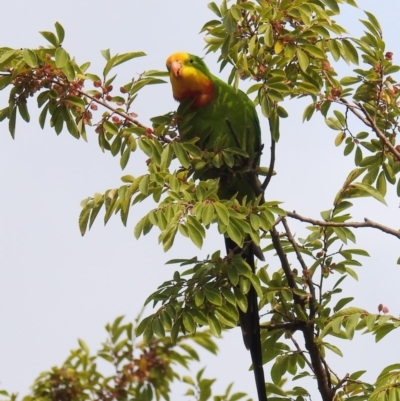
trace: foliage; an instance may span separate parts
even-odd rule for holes
[[[112,324],[105,325],[108,336],[102,347],[95,355],[91,354],[89,348],[83,340],[78,340],[79,348],[71,351],[70,355],[61,367],[54,367],[49,371],[41,373],[33,384],[31,394],[22,398],[23,401],[84,400],[109,401],[127,399],[139,399],[143,401],[162,398],[169,400],[170,387],[171,383],[179,381],[188,387],[187,394],[195,397],[200,400],[208,400],[211,396],[211,387],[214,381],[203,377],[204,368],[198,372],[195,380],[187,376],[181,376],[175,371],[178,365],[188,370],[190,362],[199,360],[199,356],[193,345],[195,344],[213,353],[217,353],[217,346],[208,332],[199,332],[194,336],[180,336],[174,346],[168,338],[155,339],[147,344],[135,337],[133,323],[122,324],[123,316],[119,316]],[[243,398],[244,394],[238,393],[230,394],[231,385],[225,394],[217,397],[222,401],[237,400]],[[106,377],[99,370],[98,365],[102,360],[113,367],[114,374]],[[9,394],[5,391],[0,391],[3,400],[17,400],[17,394]]]
[[[208,52],[218,52],[221,69],[231,67],[229,82],[237,88],[241,78],[256,81],[248,90],[270,125],[269,139],[264,133],[264,142],[270,144],[270,165],[255,172],[267,178],[253,190],[259,197],[254,201],[217,198],[218,180],[197,181],[192,174],[208,165],[219,167],[230,164],[234,157],[246,157],[238,149],[202,150],[194,140],[182,142],[172,112],[153,118],[151,128],[139,122],[129,108],[145,85],[163,83],[164,72],[149,70],[121,87],[119,95],[113,95],[113,67],[145,54],[134,52],[111,56],[109,49],[102,52],[106,62],[101,77],[89,72],[90,63],[78,64],[62,46],[65,30],[56,22],[56,33],[41,32],[51,46],[34,49],[0,49],[0,89],[10,90],[9,104],[0,111],[0,120],[8,119],[10,134],[15,137],[17,115],[29,122],[28,97],[36,96],[41,112],[39,122],[43,128],[47,119],[58,135],[65,127],[73,137],[86,139],[87,126],[94,125],[101,149],[119,157],[122,170],[134,152],[142,152],[148,156],[146,175],[124,175],[120,186],[83,200],[79,223],[82,236],[91,227],[103,207],[105,224],[115,214],[119,214],[123,224],[127,224],[130,207],[151,197],[156,206],[138,221],[133,232],[137,238],[147,234],[155,225],[160,231],[159,240],[165,251],[171,248],[178,232],[200,248],[210,226],[216,224],[220,233],[228,235],[241,247],[249,236],[255,244],[262,246],[271,265],[261,266],[254,272],[239,255],[221,256],[218,250],[205,259],[174,260],[169,262],[181,266],[169,281],[163,283],[145,301],[159,307],[138,325],[136,335],[143,335],[145,343],[167,348],[180,343],[182,334],[199,334],[199,328],[206,326],[216,336],[238,324],[238,310],[247,310],[246,295],[253,285],[259,297],[259,307],[266,317],[262,324],[262,341],[265,362],[271,362],[271,383],[265,384],[270,399],[305,399],[310,392],[301,386],[288,387],[287,375],[294,381],[309,376],[315,377],[322,400],[370,400],[399,399],[399,364],[385,367],[373,384],[359,380],[364,371],[342,375],[331,370],[326,360],[326,350],[342,355],[341,350],[331,342],[337,338],[352,340],[356,331],[371,334],[378,341],[400,325],[400,320],[381,307],[377,315],[351,304],[354,298],[345,296],[336,301],[335,295],[342,293],[342,281],[348,277],[356,279],[361,257],[369,257],[368,251],[350,246],[356,240],[353,228],[370,228],[400,238],[400,231],[369,220],[354,223],[350,211],[356,198],[368,196],[384,204],[390,183],[400,197],[400,145],[396,145],[400,111],[398,105],[399,85],[393,76],[400,68],[392,63],[392,53],[386,50],[381,27],[373,14],[367,12],[363,24],[366,30],[361,38],[350,37],[344,28],[334,20],[344,6],[357,6],[353,0],[299,0],[237,1],[208,4],[216,17],[203,25]],[[305,122],[321,114],[328,128],[337,132],[334,145],[343,147],[344,156],[354,155],[354,167],[338,190],[330,209],[322,211],[320,220],[281,209],[279,200],[264,200],[264,192],[273,176],[276,144],[281,136],[280,119],[289,117],[283,101],[304,98],[310,101],[303,114]],[[296,238],[291,232],[290,221],[294,219],[310,225],[304,238]],[[67,363],[68,368],[87,354],[86,369],[92,362],[83,346]],[[341,60],[355,68],[348,76],[340,76],[335,68]],[[40,377],[37,385],[49,382],[49,378],[65,370],[57,370]],[[106,110],[94,124],[93,114],[101,106]],[[206,386],[212,384],[199,374],[196,380]],[[288,261],[290,253],[297,258],[296,267]],[[158,395],[166,396],[169,384],[165,384]],[[89,81],[93,83],[93,90],[82,90]],[[354,133],[354,127],[361,123],[364,129]],[[186,382],[195,386],[193,379],[185,378]],[[139,391],[136,381],[132,391]]]

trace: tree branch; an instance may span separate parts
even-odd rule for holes
[[[332,401],[334,395],[334,391],[330,386],[328,377],[329,373],[325,369],[322,360],[319,348],[318,347],[314,340],[314,322],[310,321],[307,326],[303,331],[304,335],[306,349],[307,349],[310,355],[311,361],[317,381],[319,390],[322,397],[323,401]]]
[[[273,172],[275,161],[275,146],[276,142],[271,138],[271,146],[270,159],[270,163],[268,173],[264,181],[261,186],[262,193],[263,191],[264,193],[267,187],[268,186],[273,174]]]
[[[292,289],[297,289],[297,285],[295,280],[286,255],[280,241],[279,234],[274,226],[270,231],[271,235],[272,242],[280,260],[282,268],[284,272],[288,282],[289,287]],[[294,302],[301,305],[302,301],[300,296],[294,293],[293,294]]]
[[[300,221],[309,223],[313,225],[324,227],[341,227],[364,228],[374,228],[382,231],[386,233],[394,236],[400,239],[400,230],[396,230],[391,228],[375,222],[364,217],[364,222],[334,222],[324,221],[313,219],[300,215],[295,212],[286,211],[288,217],[296,219]]]
[[[297,258],[299,262],[302,267],[303,271],[307,271],[309,269],[305,263],[299,250],[298,244],[296,242],[290,230],[287,220],[284,217],[282,220],[283,225],[284,225],[288,240],[292,245],[296,254]],[[313,283],[309,274],[304,274],[305,280],[309,288],[311,295],[309,299],[309,309],[310,307],[309,318],[314,320],[316,313],[316,301],[315,288]]]
[[[376,123],[371,117],[368,112],[362,104],[358,102],[354,103],[360,108],[369,124],[368,125],[373,129],[376,134],[395,157],[400,161],[400,152],[393,146],[389,140],[385,135],[379,128]]]
[[[310,362],[306,357],[304,354],[305,353],[300,347],[297,341],[290,332],[289,336],[291,340],[295,346],[299,353],[301,355],[305,362],[309,367],[314,374],[314,368]]]
[[[367,126],[370,127],[388,148],[392,154],[396,157],[399,162],[400,160],[400,153],[390,142],[383,132],[379,128],[376,123],[371,117],[368,112],[363,105],[359,102],[354,101],[355,106],[349,103],[345,98],[341,97],[338,101],[345,106],[359,119]],[[323,71],[324,76],[334,88],[334,85],[327,73]],[[364,117],[361,113],[357,110],[361,110],[364,115]]]

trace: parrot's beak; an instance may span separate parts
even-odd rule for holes
[[[179,78],[182,67],[181,62],[174,60],[175,61],[171,61],[170,66],[169,64],[170,71],[173,75],[175,78]]]

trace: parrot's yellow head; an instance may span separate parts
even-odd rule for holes
[[[177,52],[168,57],[166,63],[167,69],[168,69],[174,97],[177,101],[181,102],[188,99],[193,99],[192,107],[196,108],[205,106],[213,100],[214,96],[212,76],[202,59],[196,56],[183,52]]]

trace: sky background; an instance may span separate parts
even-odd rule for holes
[[[100,151],[94,132],[89,130],[89,142],[79,141],[63,131],[59,137],[49,128],[41,130],[37,122],[36,100],[30,101],[31,123],[17,122],[16,140],[11,139],[6,122],[0,123],[0,388],[24,394],[40,372],[62,363],[79,338],[83,338],[94,352],[107,337],[103,326],[121,314],[132,320],[140,310],[147,295],[172,276],[175,267],[164,263],[175,257],[205,256],[223,245],[223,239],[212,229],[201,252],[187,239],[178,237],[172,250],[165,254],[158,244],[156,229],[138,241],[133,236],[133,226],[152,206],[151,201],[131,208],[128,226],[124,227],[116,215],[104,229],[100,215],[91,230],[82,239],[77,225],[81,199],[120,185],[120,177],[125,174],[140,175],[144,170],[143,159],[136,153],[124,171],[120,170],[119,159]],[[7,15],[0,26],[0,46],[19,48],[47,45],[38,30],[52,31],[57,20],[66,30],[65,48],[80,63],[91,61],[90,72],[100,74],[104,65],[100,50],[110,48],[112,54],[130,51],[144,51],[149,55],[116,68],[119,77],[115,87],[128,82],[144,70],[165,68],[165,60],[171,53],[181,50],[204,56],[204,37],[198,33],[205,22],[214,18],[205,1],[169,0],[122,0],[111,3],[70,0],[62,5],[49,0],[7,2]],[[311,122],[302,124],[301,117],[307,102],[292,101],[285,104],[291,116],[282,124],[281,139],[277,148],[276,177],[268,189],[267,198],[284,200],[283,208],[319,219],[319,212],[330,208],[334,197],[353,165],[351,157],[343,158],[343,149],[334,147],[335,132],[326,127],[318,114]],[[357,271],[361,281],[346,279],[344,296],[356,296],[354,304],[376,313],[379,302],[385,304],[393,315],[399,315],[398,286],[400,275],[396,262],[400,247],[395,239],[375,230],[356,230],[358,248],[367,248],[371,255]],[[224,333],[218,358],[207,355],[192,371],[206,365],[206,377],[218,377],[217,389],[223,390],[233,380],[236,390],[255,396],[252,373],[248,371],[250,356],[243,347],[240,329]],[[370,336],[355,336],[358,341],[335,343],[343,347],[345,358],[330,357],[331,366],[339,376],[368,367],[370,381],[386,364],[399,362],[400,348],[395,332],[376,345]],[[394,62],[399,64],[400,46],[398,39],[398,25],[394,22],[400,11],[400,3],[395,1],[362,0],[359,5],[375,14],[383,28],[388,50],[394,52]],[[149,124],[149,118],[176,109],[169,84],[148,87],[141,92],[133,108],[142,123]],[[371,199],[355,199],[354,220],[361,221],[365,216],[397,229],[400,225],[399,200],[390,186],[387,207]],[[339,21],[356,36],[364,29],[357,19],[364,18],[361,10],[345,7]],[[207,55],[205,61],[216,75],[219,70],[215,55]],[[301,225],[290,222],[296,234],[304,238],[308,233]],[[7,93],[0,93],[0,109],[6,106]],[[174,392],[174,399],[183,399],[181,387]],[[276,260],[268,260],[272,268],[278,266]],[[354,131],[364,129],[355,121]]]

